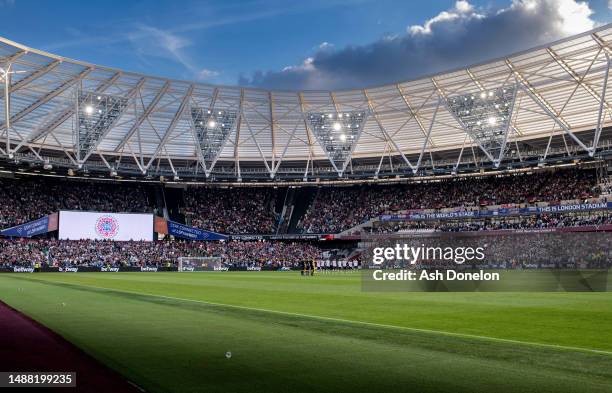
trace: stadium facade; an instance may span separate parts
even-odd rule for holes
[[[306,181],[347,179],[400,178],[526,167],[579,160],[603,162],[612,154],[612,112],[607,95],[612,36],[612,24],[547,45],[468,67],[391,85],[339,91],[274,91],[243,87],[218,86],[139,74],[68,59],[0,38],[0,63],[4,92],[0,119],[0,156],[4,169],[46,173],[112,177],[207,181]]]

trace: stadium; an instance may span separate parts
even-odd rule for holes
[[[612,388],[612,300],[608,269],[612,263],[612,109],[607,92],[612,52],[612,25],[601,25],[593,30],[477,64],[392,84],[345,90],[287,90],[218,85],[121,70],[67,58],[0,37],[0,81],[3,89],[0,125],[0,387],[46,387],[83,392],[492,392],[610,392]]]

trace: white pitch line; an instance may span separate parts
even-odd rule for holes
[[[170,296],[110,288],[59,281],[55,282],[88,288],[94,288],[110,292],[114,292],[125,293],[144,296],[155,297],[187,302],[191,302],[210,305],[277,314],[282,315],[302,317],[306,318],[369,326],[386,328],[433,334],[475,339],[532,346],[544,347],[548,348],[593,353],[612,356],[612,351],[599,350],[595,349],[560,345],[525,341],[470,334],[411,327],[354,320],[290,312],[229,304],[213,302],[202,300],[182,298]],[[51,284],[49,281],[36,280],[36,282]]]

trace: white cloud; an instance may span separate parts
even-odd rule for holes
[[[185,68],[189,73],[188,78],[193,78],[199,80],[210,80],[220,75],[219,72],[205,68],[198,67],[194,62],[188,53],[188,49],[193,44],[190,40],[171,32],[163,30],[147,25],[141,25],[131,34],[127,36],[136,50],[138,55],[144,59],[148,57],[157,57],[167,59],[176,62]]]
[[[428,20],[422,25],[413,25],[408,28],[408,32],[413,35],[420,34],[432,34],[432,26],[443,23],[448,23],[468,22],[472,19],[484,18],[485,15],[478,13],[468,1],[460,0],[455,3],[455,7],[452,9],[447,11],[443,11],[434,17]]]
[[[419,24],[408,26],[405,33],[400,35],[388,35],[367,45],[338,48],[325,46],[317,48],[313,55],[307,57],[302,64],[286,67],[279,71],[257,71],[249,77],[241,76],[239,83],[261,87],[291,89],[326,89],[360,87],[395,82],[476,63],[546,43],[564,37],[592,29],[598,24],[592,19],[593,12],[585,1],[569,0],[513,0],[504,8],[491,9],[479,8],[464,0],[459,0],[452,8],[443,11]]]
[[[209,80],[217,77],[221,74],[217,71],[207,69],[203,69],[201,70],[200,70],[197,76],[198,81],[199,80]]]

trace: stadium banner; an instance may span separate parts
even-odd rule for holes
[[[328,235],[324,234],[290,234],[268,235],[245,234],[239,235],[228,235],[231,240],[253,241],[256,240],[326,240]]]
[[[462,218],[470,218],[501,217],[519,215],[525,215],[545,213],[580,212],[584,211],[612,209],[612,202],[600,202],[598,203],[590,203],[574,204],[556,205],[541,207],[513,208],[502,208],[491,210],[482,210],[464,211],[460,210],[444,212],[435,212],[429,213],[417,211],[413,211],[405,214],[385,215],[380,216],[379,219],[384,222],[391,221],[412,221],[435,220],[442,220]]]
[[[57,213],[53,213],[53,214],[22,224],[0,231],[0,235],[7,237],[27,237],[27,238],[57,230]]]
[[[227,240],[228,236],[219,233],[203,230],[198,228],[192,227],[172,221],[168,220],[167,223],[167,234],[177,237],[185,239],[194,240],[205,240],[209,241],[222,240]]]
[[[59,240],[76,240],[89,239],[93,240],[134,241],[153,241],[153,214],[120,213],[102,212],[60,211],[59,220]]]

